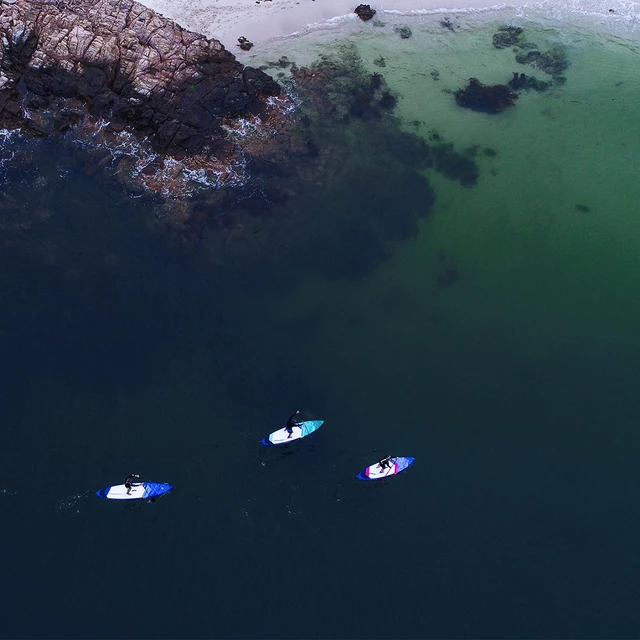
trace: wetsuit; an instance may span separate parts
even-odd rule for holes
[[[297,411],[289,418],[287,422],[286,429],[289,434],[293,434],[293,428],[295,427],[299,427],[301,423],[299,421],[295,420],[296,415],[298,415]]]
[[[126,477],[124,484],[127,491],[128,492],[130,492],[131,488],[132,488],[134,479],[139,478],[140,476],[136,474],[132,474]]]
[[[381,469],[386,469],[390,467],[391,461],[391,456],[386,456],[386,457],[380,460],[379,463]]]

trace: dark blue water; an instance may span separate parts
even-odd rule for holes
[[[341,182],[292,197],[280,213],[231,242],[209,229],[200,246],[188,251],[150,228],[148,201],[133,200],[78,169],[74,159],[56,146],[39,146],[30,165],[5,176],[0,243],[0,475],[4,588],[1,635],[8,638],[151,637],[223,638],[636,637],[640,622],[635,601],[640,523],[635,507],[637,496],[639,343],[633,294],[638,265],[612,239],[626,224],[614,219],[603,249],[576,221],[572,200],[562,234],[549,232],[536,207],[494,220],[495,203],[474,199],[489,181],[485,171],[477,191],[441,177],[435,215],[417,221],[406,214],[417,202],[384,182],[396,165],[353,152]],[[154,503],[114,504],[94,497],[95,489],[122,482],[130,471],[176,488]],[[313,437],[276,451],[259,444],[296,409],[327,422]],[[354,480],[358,471],[386,453],[417,457],[408,473],[374,486]],[[314,251],[299,243],[305,234],[313,237]],[[574,257],[586,267],[571,272]],[[291,235],[292,219],[304,233]],[[372,230],[384,229],[385,245]]]

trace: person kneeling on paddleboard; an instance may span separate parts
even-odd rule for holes
[[[130,495],[132,486],[138,486],[141,483],[137,483],[136,485],[133,484],[134,479],[138,478],[139,480],[140,476],[137,474],[130,474],[125,480],[124,484],[126,489],[127,489],[127,494]]]
[[[300,427],[302,423],[296,420],[294,420],[295,416],[301,412],[297,410],[287,421],[286,430],[289,434],[288,439],[292,436],[294,427]]]
[[[392,458],[392,456],[391,455],[387,455],[387,456],[381,459],[378,463],[381,469],[386,469],[390,467],[390,462]]]

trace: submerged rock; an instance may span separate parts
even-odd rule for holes
[[[532,76],[528,76],[522,73],[513,72],[513,78],[507,83],[510,87],[516,90],[525,89],[525,90],[546,91],[551,86],[550,82],[541,81]]]
[[[449,143],[441,143],[432,150],[434,161],[434,166],[436,170],[451,179],[456,180],[464,187],[471,187],[476,184],[479,174],[479,169],[475,162],[469,157],[454,151],[453,146]]]
[[[411,29],[409,27],[403,26],[405,27],[399,27],[394,30],[399,34],[401,39],[409,39],[412,35]]]
[[[566,54],[563,48],[555,47],[544,53],[536,49],[530,50],[525,53],[518,53],[515,58],[517,63],[524,64],[528,64],[540,70],[553,76],[559,76],[562,72],[568,68],[569,64]]]
[[[390,110],[395,108],[397,104],[397,98],[389,92],[383,92],[378,104],[381,108],[385,109]]]
[[[507,85],[484,85],[475,78],[471,78],[467,87],[459,90],[455,92],[455,98],[458,105],[478,111],[490,113],[498,113],[509,107],[514,106],[515,102],[518,98],[518,94],[512,92]]]
[[[498,28],[498,32],[493,35],[493,46],[496,48],[501,49],[513,46],[519,45],[523,31],[524,30],[520,27],[509,25]]]

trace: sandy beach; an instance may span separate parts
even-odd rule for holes
[[[343,0],[197,0],[187,3],[176,0],[145,0],[143,4],[178,23],[185,28],[219,40],[236,55],[240,56],[244,53],[236,45],[239,37],[244,36],[255,44],[317,28],[330,28],[332,24],[347,20],[361,22],[353,11],[360,2]],[[506,4],[487,0],[388,0],[381,3],[370,3],[381,18],[385,12],[428,12],[441,13],[469,10],[516,7],[531,4],[523,0],[512,0]]]

